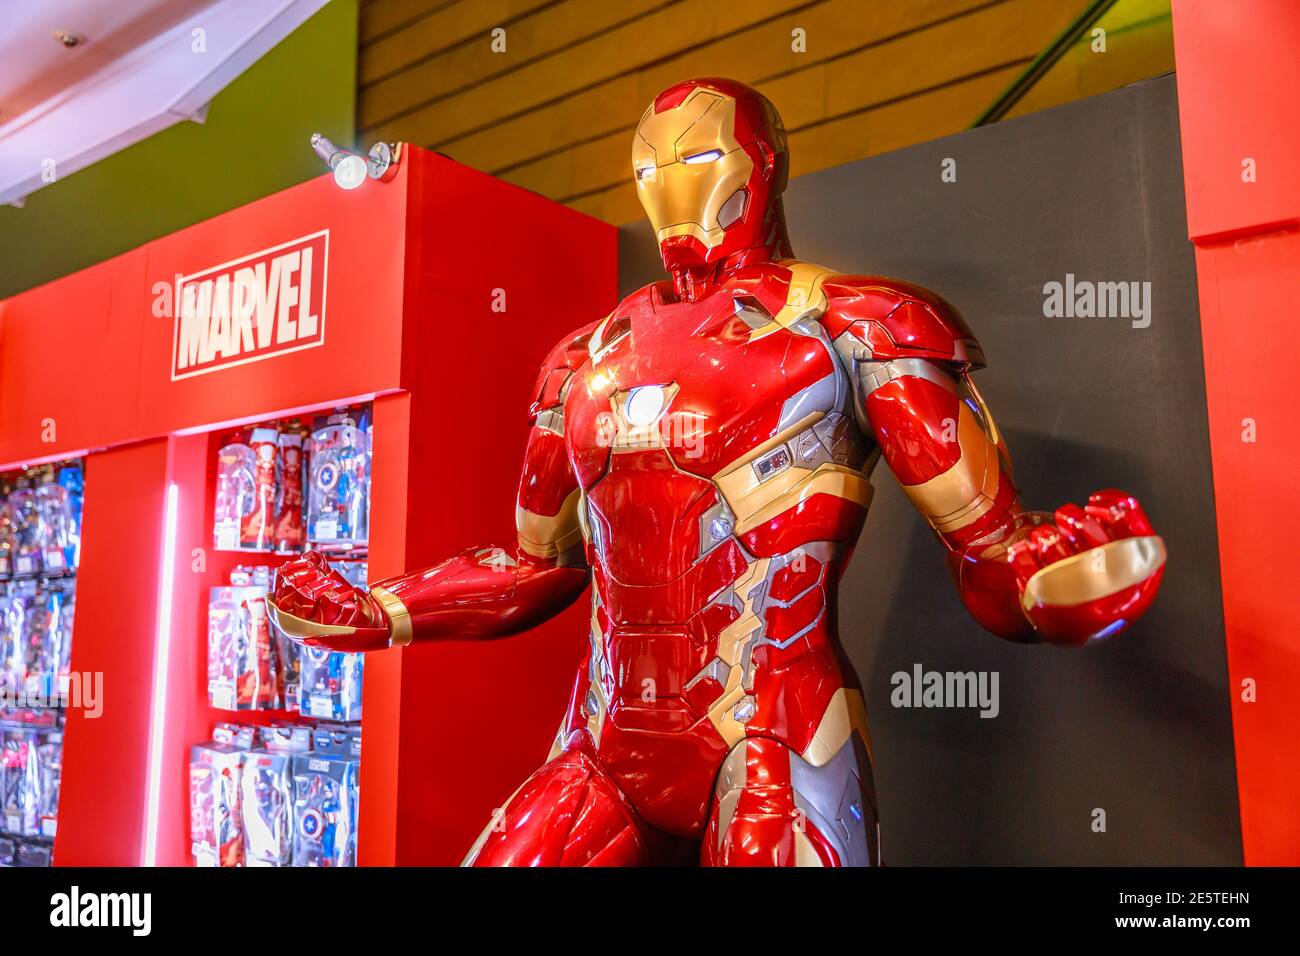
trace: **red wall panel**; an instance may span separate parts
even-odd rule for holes
[[[151,696],[159,594],[157,587],[163,528],[164,491],[168,464],[168,441],[157,440],[95,454],[86,459],[82,559],[78,574],[71,670],[81,675],[102,675],[102,712],[96,719],[83,709],[70,709],[66,729],[55,858],[57,865],[139,865],[143,846]]]
[[[1252,865],[1300,865],[1300,764],[1296,758],[1300,729],[1300,633],[1295,618],[1295,586],[1300,566],[1291,516],[1297,496],[1300,450],[1292,425],[1300,394],[1295,382],[1300,350],[1294,315],[1300,279],[1300,179],[1295,175],[1300,139],[1300,6],[1292,0],[1257,0],[1247,5],[1205,0],[1175,0],[1174,20],[1179,106],[1190,233],[1196,252],[1225,621],[1245,861]],[[1256,161],[1256,180],[1243,179],[1243,159]]]

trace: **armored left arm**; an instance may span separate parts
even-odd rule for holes
[[[1074,646],[1123,630],[1147,609],[1159,588],[1166,550],[1135,498],[1113,489],[1093,494],[1084,508],[1067,503],[1050,516],[1025,511],[1020,504],[1007,446],[969,374],[985,363],[977,341],[953,307],[928,291],[893,280],[841,276],[824,284],[829,303],[827,326],[855,388],[855,405],[864,431],[874,436],[882,455],[909,498],[948,549],[948,563],[963,603],[981,625],[1003,638]]]

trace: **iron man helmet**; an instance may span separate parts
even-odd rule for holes
[[[788,180],[788,154],[785,130],[773,105],[753,88],[736,81],[714,78],[698,78],[678,83],[661,92],[641,118],[634,138],[632,162],[638,196],[654,229],[666,269],[707,265],[749,248],[768,245],[782,226],[779,198]]]

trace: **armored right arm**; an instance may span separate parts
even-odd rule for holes
[[[488,546],[469,549],[434,566],[383,580],[366,591],[353,587],[316,551],[286,563],[277,571],[270,606],[271,615],[286,634],[300,643],[348,652],[376,650],[421,640],[493,638],[515,634],[535,626],[566,609],[585,589],[588,575],[578,514],[580,491],[569,463],[564,441],[563,403],[572,373],[586,360],[586,333],[554,349],[543,369],[532,408],[534,422],[526,450],[516,506],[517,540],[512,548]]]

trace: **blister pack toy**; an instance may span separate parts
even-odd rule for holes
[[[274,629],[277,655],[277,673],[279,684],[281,707],[288,712],[298,712],[301,708],[301,647],[278,629]]]
[[[310,478],[308,492],[308,540],[320,544],[364,545],[368,539],[370,470],[369,436],[364,426],[347,413],[339,413],[318,424],[310,438]]]
[[[17,845],[17,849],[14,866],[19,867],[49,867],[51,864],[52,850],[50,846],[38,843],[31,843],[21,842]]]
[[[82,516],[84,501],[84,477],[81,464],[73,463],[59,468],[58,481],[66,490],[67,498],[66,532],[67,548],[66,561],[68,569],[76,569],[79,565],[81,541]]]
[[[275,518],[278,447],[278,434],[275,428],[260,427],[253,430],[249,445],[254,455],[253,488],[252,508],[243,516],[240,534],[240,548],[263,550],[272,548],[275,526]]]
[[[214,511],[214,545],[219,550],[236,550],[240,548],[242,530],[246,516],[252,513],[256,504],[256,455],[247,443],[231,442],[218,451],[216,489]]]
[[[362,654],[335,653],[312,647],[304,647],[300,649],[301,710],[305,715],[330,721],[360,721],[362,712],[361,699],[363,671]]]
[[[10,509],[9,500],[11,486],[7,481],[0,483],[0,580],[6,580],[13,574],[13,559],[16,543],[13,519]]]
[[[189,771],[191,850],[197,866],[233,867],[242,865],[244,849],[241,810],[241,778],[243,766],[252,742],[252,728],[235,728],[220,724],[214,731],[213,741],[192,747]]]
[[[355,866],[359,763],[357,758],[321,753],[294,756],[293,763],[295,838],[293,852],[293,866],[326,867]]]
[[[208,635],[208,690],[210,703],[215,708],[229,710],[270,709],[279,704],[271,626],[266,607],[266,587],[253,585],[245,587],[216,587],[210,591]]]
[[[61,698],[68,684],[74,599],[71,586],[47,584],[40,590],[23,597],[23,616],[21,648],[21,661],[16,661],[19,670],[13,674],[16,679],[21,679],[23,692],[28,700],[52,705]]]
[[[38,733],[37,747],[39,786],[37,802],[39,832],[42,837],[52,838],[56,835],[57,823],[57,811],[61,780],[63,737],[61,730],[49,730]]]
[[[27,653],[35,623],[35,585],[32,581],[12,582],[0,600],[0,696],[9,699],[17,698],[25,692]]]
[[[32,596],[25,621],[21,667],[22,686],[25,697],[32,700],[48,700],[57,682],[57,663],[51,667],[46,650],[51,633],[50,620],[52,614],[47,603],[48,595],[39,593]],[[61,602],[55,599],[56,613]],[[56,622],[55,633],[59,631]]]
[[[0,762],[3,797],[3,830],[16,835],[35,836],[40,834],[40,777],[37,732],[30,728],[11,728],[3,730],[3,748],[0,752]]]
[[[33,494],[34,503],[39,515],[41,564],[45,573],[59,573],[76,568],[80,545],[79,509],[69,488],[70,483],[79,493],[80,478],[70,479],[68,485],[61,482],[53,469],[47,469],[41,475]]]
[[[278,497],[273,538],[274,547],[278,551],[297,551],[302,549],[306,538],[304,515],[305,501],[303,482],[304,458],[304,437],[300,431],[288,430],[280,433],[278,437]]]
[[[18,478],[7,500],[14,538],[12,575],[33,575],[39,573],[43,567],[41,556],[43,536],[41,521],[30,479],[25,476]]]
[[[254,750],[246,756],[241,777],[241,813],[244,842],[244,858],[246,866],[287,866],[291,863],[293,832],[292,810],[293,798],[291,774],[291,755]]]

